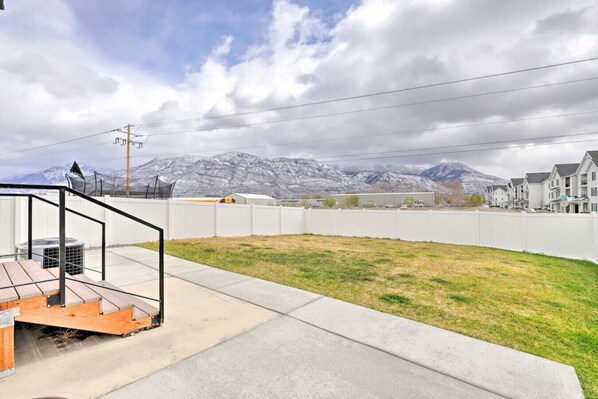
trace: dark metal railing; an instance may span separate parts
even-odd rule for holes
[[[141,224],[158,232],[159,246],[159,299],[147,297],[137,294],[127,292],[127,294],[154,301],[159,302],[160,323],[164,323],[164,229],[105,203],[97,199],[77,191],[69,187],[56,185],[10,184],[0,183],[0,189],[19,190],[58,191],[59,197],[58,204],[32,193],[11,193],[1,192],[0,196],[7,197],[28,197],[28,240],[27,257],[32,260],[33,252],[33,198],[58,208],[59,228],[59,272],[60,304],[65,307],[66,301],[66,267],[68,263],[66,259],[66,213],[68,212],[96,223],[100,224],[102,231],[102,280],[106,280],[106,224],[102,221],[66,207],[66,193],[76,196],[135,222]],[[101,288],[112,290],[107,287],[101,286]],[[96,284],[82,282],[91,285]]]

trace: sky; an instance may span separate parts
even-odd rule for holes
[[[123,169],[125,149],[112,143],[121,133],[111,131],[129,124],[144,148],[132,150],[132,165],[139,165],[154,158],[187,155],[207,156],[235,150],[266,157],[306,157],[336,165],[432,165],[442,162],[462,162],[481,171],[506,178],[550,170],[555,163],[579,162],[585,151],[598,149],[598,60],[515,74],[415,90],[395,92],[400,89],[577,60],[598,57],[598,4],[593,0],[482,1],[478,0],[247,0],[229,1],[71,0],[7,0],[0,16],[0,176],[31,172],[76,161],[100,168]],[[358,97],[364,95],[392,91],[386,94]],[[358,96],[350,100],[326,101]]]

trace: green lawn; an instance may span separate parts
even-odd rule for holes
[[[166,252],[172,255],[224,269],[292,286],[433,325],[558,361],[575,367],[587,398],[598,398],[598,265],[589,262],[486,248],[393,240],[352,238],[305,235],[267,237],[217,238],[167,241]],[[147,243],[144,247],[157,249],[157,243]]]

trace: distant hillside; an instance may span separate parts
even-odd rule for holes
[[[481,173],[460,163],[444,163],[428,169],[415,165],[357,167],[353,166],[332,166],[309,159],[295,158],[277,158],[269,159],[238,152],[232,152],[209,157],[187,155],[175,157],[161,157],[132,168],[131,173],[132,177],[149,177],[159,175],[166,181],[176,181],[175,195],[226,195],[232,192],[249,192],[267,194],[279,197],[299,196],[305,194],[322,194],[343,193],[347,191],[428,191],[443,192],[447,189],[442,184],[446,182],[457,181],[463,183],[466,192],[483,192],[486,185],[503,183],[501,179]],[[65,182],[64,175],[69,169],[70,165],[53,167],[39,172],[9,177],[1,180],[6,182],[38,184],[56,184]],[[84,174],[91,174],[95,168],[88,165],[81,165]],[[123,171],[112,172],[123,176]]]
[[[462,184],[466,193],[483,193],[486,186],[493,185],[506,184],[506,181],[498,177],[484,174],[461,163],[456,162],[452,163],[446,162],[420,172],[420,176],[431,180],[438,183],[457,182]]]

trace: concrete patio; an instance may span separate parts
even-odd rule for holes
[[[0,381],[0,392],[12,398],[24,398],[48,396],[125,398],[136,397],[156,398],[233,397],[329,397],[482,398],[489,397],[530,398],[583,398],[582,391],[574,369],[562,364],[437,328],[304,291],[166,256],[166,322],[162,327],[125,338],[97,335],[59,344],[44,337],[37,326],[20,326],[16,335],[17,375]],[[107,257],[107,280],[130,291],[150,296],[157,296],[157,256],[155,252],[135,247],[110,248]],[[87,253],[87,267],[98,268],[100,258],[98,251]]]

